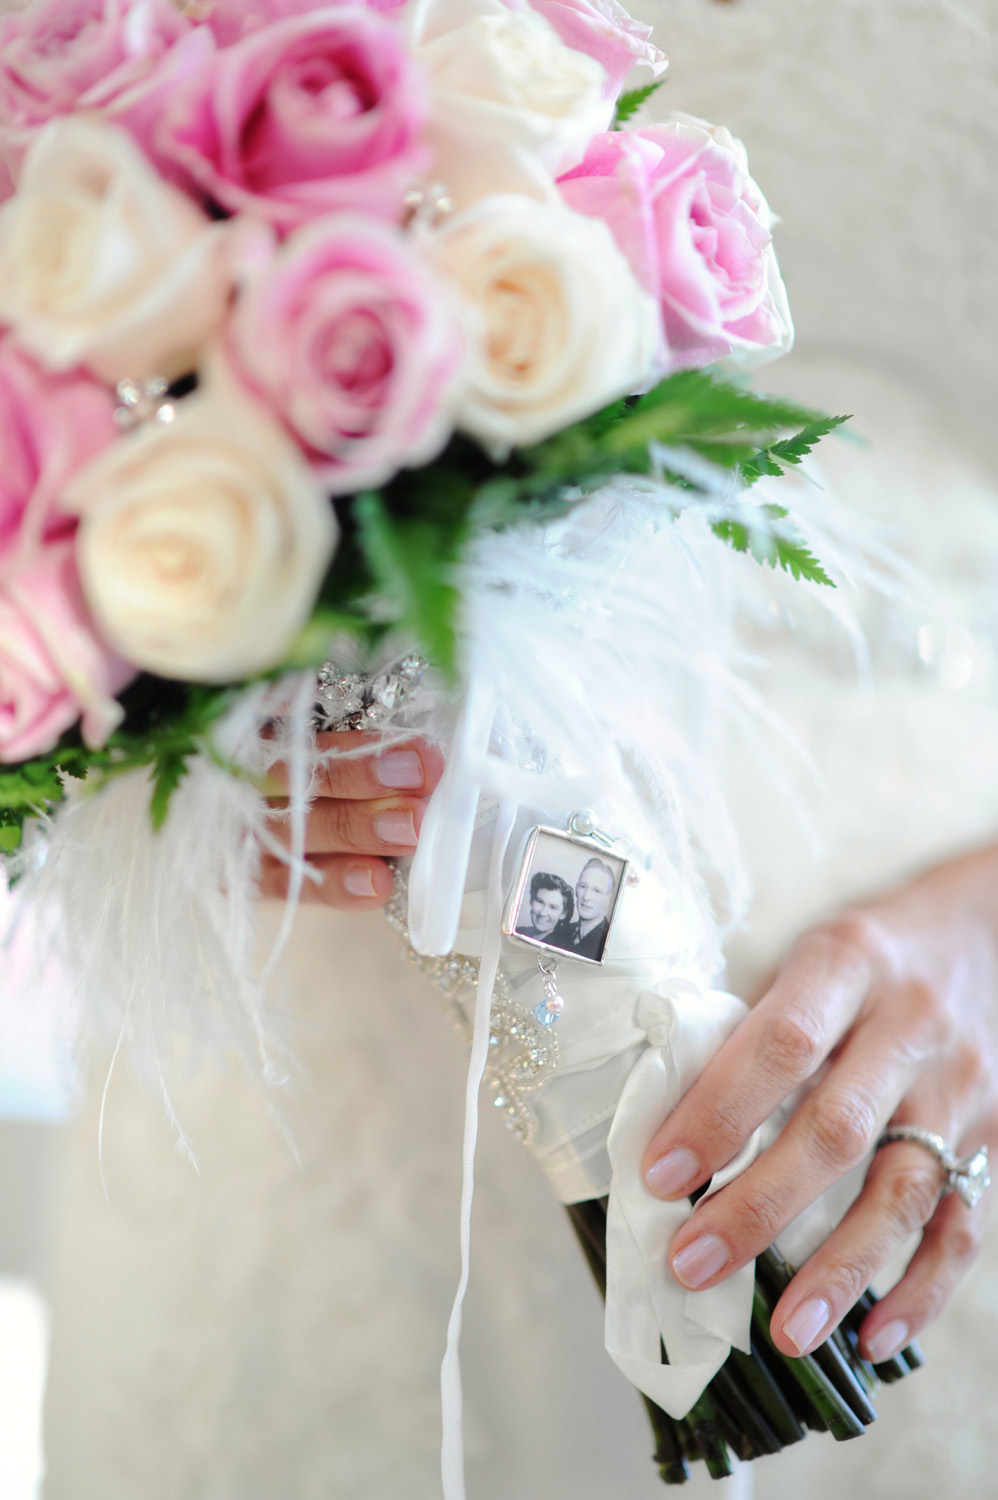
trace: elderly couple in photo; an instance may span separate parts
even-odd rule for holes
[[[542,871],[535,872],[530,881],[530,924],[515,929],[520,935],[590,960],[601,961],[609,931],[609,917],[616,885],[616,876],[609,863],[594,856],[586,861],[579,874],[574,889],[560,876]]]

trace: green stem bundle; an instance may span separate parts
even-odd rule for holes
[[[677,1421],[644,1396],[655,1441],[654,1461],[665,1484],[684,1483],[690,1476],[690,1464],[701,1460],[713,1478],[725,1477],[733,1471],[733,1458],[746,1462],[801,1440],[808,1431],[828,1431],[839,1442],[861,1435],[877,1416],[871,1398],[883,1383],[895,1381],[925,1362],[917,1344],[910,1345],[893,1359],[874,1366],[859,1354],[858,1329],[877,1298],[868,1290],[825,1343],[808,1356],[791,1358],[778,1351],[769,1332],[773,1310],[794,1272],[774,1247],[757,1258],[751,1333],[751,1356],[735,1349],[689,1413]],[[606,1289],[606,1198],[570,1205],[567,1210],[602,1295]],[[662,1347],[663,1363],[668,1363],[668,1351]]]

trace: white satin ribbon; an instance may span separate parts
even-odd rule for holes
[[[470,683],[447,756],[443,775],[427,807],[409,874],[408,922],[412,946],[423,956],[442,956],[452,951],[456,937],[482,781],[482,773],[496,714],[497,698],[495,688],[477,676]]]
[[[693,1211],[686,1200],[669,1204],[653,1195],[644,1184],[641,1168],[648,1141],[746,1013],[745,1004],[726,992],[700,989],[689,981],[675,980],[640,995],[637,1016],[650,1044],[638,1059],[625,1084],[607,1143],[613,1170],[607,1217],[607,1285],[605,1330],[607,1352],[630,1381],[675,1419],[686,1415],[735,1346],[749,1353],[755,1263],[751,1263],[717,1287],[701,1292],[689,1292],[673,1278],[666,1259],[669,1242]],[[711,1181],[710,1193],[743,1172],[779,1127],[775,1120],[755,1133],[740,1153]],[[670,1364],[661,1363],[660,1339],[665,1344]]]

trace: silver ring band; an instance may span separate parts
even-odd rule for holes
[[[878,1140],[875,1150],[899,1140],[919,1144],[933,1154],[943,1169],[944,1179],[941,1196],[954,1192],[969,1209],[976,1207],[991,1181],[988,1170],[988,1150],[986,1144],[963,1158],[958,1158],[939,1134],[915,1125],[901,1125],[888,1128]]]

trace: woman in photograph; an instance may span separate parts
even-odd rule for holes
[[[572,923],[574,907],[573,891],[566,881],[557,875],[539,871],[534,874],[530,882],[530,924],[517,927],[516,932],[522,936],[556,946],[569,946],[559,940],[559,931]]]

